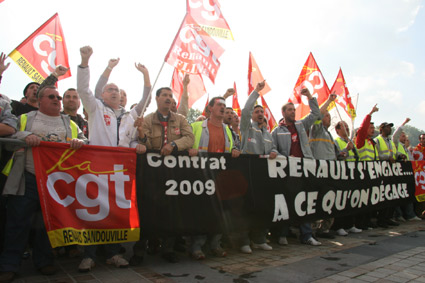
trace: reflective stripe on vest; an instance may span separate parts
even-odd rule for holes
[[[209,148],[205,147],[200,147],[199,145],[201,138],[203,129],[202,125],[204,121],[198,121],[200,122],[195,122],[191,124],[193,133],[194,135],[194,139],[195,139],[193,147],[194,149],[198,149],[201,152],[207,152]],[[231,154],[233,147],[233,139],[232,134],[229,128],[227,126],[226,128],[226,133],[228,137],[230,142],[229,141],[230,146],[229,147],[225,147],[225,152],[230,152]]]
[[[382,136],[379,136],[375,139],[378,141],[380,150],[379,154],[384,156],[387,159],[389,159],[392,155],[393,159],[396,159],[396,150],[395,145],[391,139],[390,142],[392,149],[389,149],[386,142],[385,141]]]
[[[341,151],[346,148],[347,144],[347,142],[340,137],[337,137],[335,140],[337,143]],[[345,161],[356,161],[356,158],[354,153],[353,150],[350,150],[349,149],[347,159],[346,157]]]
[[[374,145],[369,144],[369,140],[365,140],[365,143],[363,147],[359,149],[358,148],[359,159],[360,161],[371,160],[378,160],[378,156],[376,147],[374,147]]]
[[[401,152],[400,153],[405,155],[406,157],[406,159],[404,160],[409,161],[409,159],[410,161],[409,156],[406,152],[401,142],[399,142],[397,148],[397,152]]]

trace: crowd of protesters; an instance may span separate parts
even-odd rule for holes
[[[53,261],[58,250],[51,249],[40,210],[40,203],[31,148],[45,141],[69,143],[71,148],[77,149],[86,144],[115,147],[119,146],[135,148],[137,154],[144,154],[148,150],[159,150],[161,155],[168,155],[180,151],[186,151],[191,157],[203,152],[228,153],[235,159],[241,154],[267,155],[271,160],[280,155],[313,159],[359,161],[380,160],[398,161],[423,160],[425,152],[425,134],[420,135],[417,147],[410,146],[408,137],[403,130],[404,125],[409,122],[409,117],[392,133],[393,123],[384,122],[379,125],[379,136],[370,117],[379,109],[375,105],[365,118],[353,138],[346,122],[340,120],[335,127],[337,136],[333,137],[328,130],[331,120],[327,107],[337,98],[333,93],[320,108],[308,89],[302,89],[300,93],[308,99],[310,114],[300,121],[295,120],[296,106],[290,102],[282,105],[282,120],[270,134],[263,107],[255,103],[266,83],[259,82],[246,102],[240,118],[231,107],[226,107],[226,98],[233,95],[234,90],[229,88],[224,95],[212,98],[205,110],[206,115],[198,117],[197,121],[191,124],[187,122],[189,76],[184,76],[182,97],[177,109],[171,88],[165,87],[155,90],[156,112],[145,115],[144,111],[150,102],[151,85],[148,69],[142,64],[135,65],[137,71],[141,73],[140,101],[127,110],[127,93],[114,83],[108,82],[110,74],[120,59],[111,59],[100,77],[93,93],[89,86],[90,76],[89,60],[93,52],[91,47],[85,46],[80,49],[81,63],[78,67],[76,88],[69,88],[61,96],[55,86],[57,79],[69,70],[61,65],[40,85],[33,81],[24,87],[22,101],[9,100],[8,96],[0,95],[0,134],[2,138],[0,183],[2,195],[0,201],[0,282],[11,282],[19,271],[22,259],[30,249],[35,267],[45,276],[57,272]],[[268,251],[273,249],[272,239],[279,245],[288,245],[287,237],[294,233],[290,226],[283,225],[272,231],[247,228],[232,235],[198,235],[147,239],[142,235],[133,248],[133,256],[128,260],[122,256],[122,248],[118,243],[99,246],[67,247],[65,251],[69,256],[81,256],[82,260],[78,268],[83,273],[95,268],[96,256],[102,254],[108,263],[120,268],[143,263],[145,251],[160,252],[162,257],[169,262],[174,263],[179,261],[176,251],[186,250],[195,260],[203,260],[207,255],[225,257],[226,253],[221,240],[228,239],[226,247],[233,247],[244,253],[251,254],[253,248]],[[421,209],[416,209],[417,203],[410,202],[404,206],[381,210],[365,215],[357,215],[319,220],[314,223],[306,222],[298,225],[300,242],[312,246],[321,246],[320,238],[332,238],[379,227],[397,226],[402,222],[421,219]],[[0,82],[10,63],[6,63],[6,56],[2,53],[0,57]],[[8,142],[3,138],[12,138],[26,143],[24,147]],[[84,117],[77,113],[81,102],[84,108]],[[275,238],[269,238],[270,231]]]

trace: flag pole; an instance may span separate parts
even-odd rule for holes
[[[156,84],[164,66],[165,62],[166,61],[164,61],[161,66],[159,71],[153,84],[150,90],[146,100],[142,108],[142,110],[139,116],[137,117],[139,118],[143,117],[143,116],[145,112],[149,101],[150,101],[152,94],[152,92]],[[128,137],[131,139],[128,141],[128,145],[134,139],[137,132],[136,128],[134,125],[134,123],[131,125],[127,123],[125,126],[124,133],[126,133],[126,137]],[[120,145],[121,143],[121,139],[119,143]]]

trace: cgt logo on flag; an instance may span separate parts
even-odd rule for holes
[[[85,146],[78,150],[69,149],[69,144],[43,142],[41,146],[33,148],[34,163],[43,215],[49,238],[53,247],[76,244],[83,245],[124,242],[137,240],[139,236],[139,222],[135,188],[135,174],[136,154],[132,149]]]
[[[58,14],[57,13],[52,17],[32,34],[14,50],[8,55],[34,82],[42,83],[47,76],[54,71],[57,65],[62,65],[65,67],[69,68],[67,49],[63,33]],[[60,77],[59,79],[63,79],[72,76],[69,69],[65,75]]]

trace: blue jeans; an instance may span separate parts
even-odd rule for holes
[[[310,221],[299,225],[300,235],[300,240],[303,244],[305,242],[312,237],[312,229]],[[281,227],[279,238],[280,237],[287,237],[289,233],[289,225],[286,224]]]
[[[52,250],[42,218],[40,207],[40,203],[35,175],[25,171],[25,194],[22,196],[9,195],[8,199],[7,208],[7,218],[4,250],[0,257],[0,271],[13,272],[18,272],[21,262],[23,253],[27,245],[31,228],[35,229],[33,248],[33,260],[34,266],[38,269],[48,265],[52,265],[54,261]],[[34,218],[36,225],[32,226]]]

